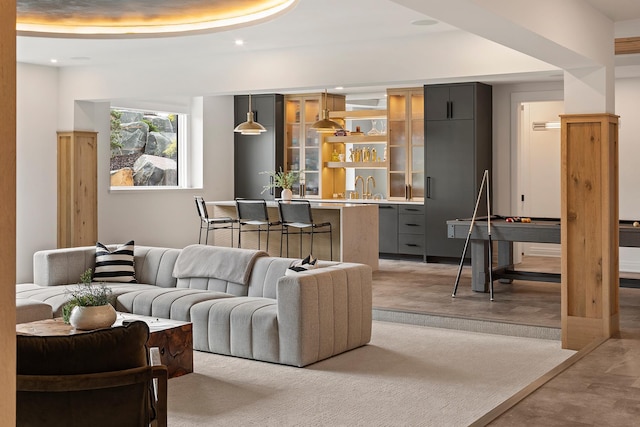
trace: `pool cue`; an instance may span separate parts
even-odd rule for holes
[[[454,285],[454,289],[452,294],[452,298],[455,298],[463,266],[464,260],[468,247],[476,217],[485,181],[488,177],[488,170],[485,170],[479,190],[474,209],[471,222],[466,240],[464,246],[463,251]]]
[[[494,301],[493,283],[492,272],[492,261],[493,257],[492,252],[491,224],[491,219],[490,196],[490,187],[488,173],[487,176],[487,193],[486,197],[487,205],[487,221],[488,243],[488,269],[489,277],[490,297],[490,301]],[[488,171],[484,172],[487,173]]]

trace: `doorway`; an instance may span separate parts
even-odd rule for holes
[[[560,116],[563,112],[564,101],[541,101],[539,102],[524,102],[520,104],[518,144],[518,205],[517,214],[522,217],[560,218],[561,212],[561,141]],[[529,243],[521,243],[516,253],[524,255],[560,257],[561,253],[560,244]]]

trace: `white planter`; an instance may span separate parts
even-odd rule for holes
[[[71,325],[80,330],[90,330],[110,327],[116,321],[117,315],[115,310],[111,304],[100,306],[75,306],[72,310],[69,321]]]
[[[292,191],[289,189],[283,189],[281,193],[281,199],[285,201],[291,201],[292,199]]]

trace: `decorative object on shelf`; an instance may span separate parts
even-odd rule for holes
[[[371,160],[371,152],[369,147],[366,147],[362,149],[362,161],[365,162],[370,162]]]
[[[281,196],[282,200],[292,200],[292,194],[291,187],[299,180],[300,174],[305,171],[292,170],[287,172],[284,172],[281,167],[279,171],[264,171],[259,174],[267,174],[270,178],[270,183],[263,188],[262,193],[272,188],[282,188]]]
[[[326,88],[322,100],[323,102],[321,119],[312,124],[310,128],[320,133],[324,132],[328,132],[333,133],[340,130],[343,130],[343,127],[335,121],[329,119],[329,111],[326,107],[326,97],[327,93]]]
[[[244,135],[257,135],[267,131],[260,123],[254,121],[254,112],[252,111],[251,94],[248,95],[249,103],[249,110],[247,114],[247,121],[240,124],[234,129],[234,132],[238,132]]]
[[[371,120],[372,126],[371,130],[367,132],[367,135],[372,136],[376,136],[381,134],[381,133],[377,128],[377,120]]]
[[[81,276],[81,282],[76,289],[70,291],[71,298],[63,307],[63,318],[64,322],[73,325],[76,329],[85,330],[89,330],[110,327],[115,321],[117,316],[115,310],[111,304],[112,295],[112,291],[103,284],[92,284],[92,269],[87,269]]]
[[[331,157],[331,161],[336,162],[334,161],[339,161],[339,153],[335,150],[337,149],[333,149],[332,155]]]

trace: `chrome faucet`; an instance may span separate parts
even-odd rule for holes
[[[375,180],[373,176],[369,176],[366,178],[365,185],[365,192],[363,196],[364,199],[371,199],[372,197],[372,193],[370,189],[369,188],[369,182],[373,183],[371,189],[375,188],[376,184]]]
[[[358,198],[357,185],[359,179],[362,183],[362,189],[363,193],[361,194],[364,194],[365,188],[365,183],[363,177],[358,175],[359,176],[356,176],[354,184],[354,188],[356,196],[355,198]]]

